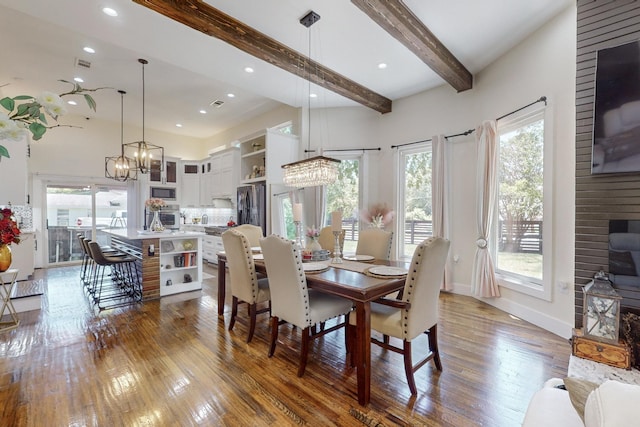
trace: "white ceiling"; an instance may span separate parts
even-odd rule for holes
[[[45,90],[61,93],[68,89],[59,79],[69,80],[78,75],[85,79],[84,88],[105,87],[125,90],[125,121],[140,125],[142,120],[142,68],[136,59],[145,58],[150,62],[145,68],[145,127],[176,134],[201,138],[208,137],[284,103],[296,107],[308,105],[308,82],[236,49],[223,42],[180,24],[129,0],[0,0],[0,39],[2,43],[0,73],[0,90],[6,97],[21,94],[36,95]],[[444,84],[443,80],[408,50],[383,30],[348,0],[207,0],[209,4],[334,70],[390,99],[395,100]],[[477,73],[576,0],[404,0],[406,4],[473,74]],[[97,113],[91,112],[83,102],[70,109],[72,113],[120,122],[120,97],[114,89],[96,92]],[[320,96],[311,102],[312,107],[353,106],[354,102],[333,93],[312,87]],[[321,20],[308,30],[297,21],[311,9],[321,15]],[[90,70],[75,67],[76,57],[91,61]],[[104,6],[118,10],[119,17],[109,17],[100,11]],[[226,102],[221,108],[210,107],[209,103],[218,99]],[[87,54],[81,49],[88,45],[96,49],[96,54]],[[242,70],[248,65],[256,71],[249,75]],[[389,65],[383,71],[376,67],[381,61]],[[232,99],[225,95],[231,92],[237,96]],[[198,113],[203,108],[209,112],[205,115]]]

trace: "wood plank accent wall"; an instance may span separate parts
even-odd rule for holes
[[[640,220],[640,173],[591,175],[591,155],[594,113],[596,53],[599,49],[612,47],[640,39],[640,2],[635,0],[577,0],[576,122],[576,178],[575,309],[575,327],[582,327],[583,288],[600,268],[608,272],[608,227],[610,219],[627,219]],[[640,292],[622,291],[623,305],[626,309],[640,308]]]
[[[159,298],[160,296],[160,243],[159,239],[144,239],[142,242],[142,270],[141,272],[143,280],[142,287],[142,297],[143,301]],[[149,256],[149,247],[152,243],[154,245],[155,251],[153,256]]]

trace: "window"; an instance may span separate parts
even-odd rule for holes
[[[325,225],[329,225],[331,218],[331,212],[338,210],[342,210],[343,214],[343,227],[346,233],[343,252],[348,253],[355,253],[357,238],[360,206],[361,202],[360,197],[361,157],[355,157],[353,158],[342,158],[338,168],[339,169],[338,178],[335,183],[326,186]]]
[[[432,171],[432,153],[431,144],[427,143],[399,149],[399,178],[397,223],[398,227],[398,235],[403,237],[397,239],[397,253],[398,259],[411,258],[418,244],[426,238],[432,235],[432,197],[431,193]]]
[[[545,184],[550,181],[550,167],[545,167],[547,162],[545,152],[551,144],[547,137],[545,118],[545,110],[538,109],[498,123],[499,145],[498,190],[493,245],[494,260],[497,274],[501,285],[527,293],[549,299],[550,295],[550,286],[544,286],[545,282],[549,282],[547,268],[550,240],[550,207],[549,186]]]

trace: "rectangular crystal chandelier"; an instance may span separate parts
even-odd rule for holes
[[[325,185],[335,182],[338,176],[338,165],[341,160],[320,156],[310,158],[283,165],[284,173],[283,181],[285,185],[298,188]]]

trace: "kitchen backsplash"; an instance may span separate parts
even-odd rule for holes
[[[236,210],[232,208],[185,208],[180,210],[183,215],[183,220],[185,224],[190,224],[195,223],[194,218],[197,223],[202,223],[203,215],[206,215],[208,225],[226,225],[230,219],[236,221]]]
[[[17,206],[14,205],[10,206],[2,206],[3,209],[9,207],[13,212],[18,225],[21,230],[33,230],[33,217],[32,210],[31,206]]]

